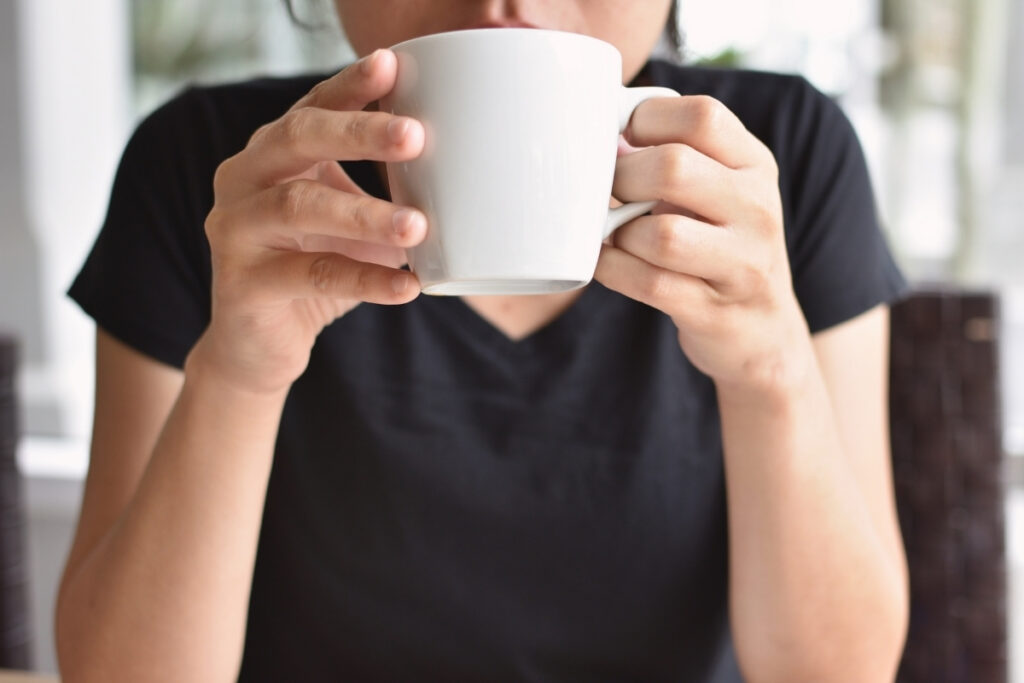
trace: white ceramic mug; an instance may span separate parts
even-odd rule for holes
[[[408,253],[411,268],[418,276],[424,293],[446,295],[551,293],[582,287],[593,278],[602,240],[618,226],[652,209],[654,201],[631,204],[608,210],[620,133],[625,129],[636,106],[645,99],[678,95],[667,88],[627,88],[621,85],[621,56],[615,47],[603,41],[574,33],[534,29],[502,28],[450,32],[419,37],[392,47],[398,58],[397,86],[382,103],[382,110],[415,118],[425,124],[425,152],[414,161],[388,164],[388,178],[394,202],[419,208],[429,220],[426,240]]]

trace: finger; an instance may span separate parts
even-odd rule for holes
[[[639,217],[620,228],[613,234],[612,245],[655,266],[715,282],[725,282],[734,266],[736,247],[735,235],[727,229],[711,225],[695,219],[672,213]]]
[[[419,294],[419,283],[413,273],[376,264],[357,261],[335,253],[281,252],[262,262],[250,272],[252,295],[278,299],[306,299],[313,298],[344,299],[381,304],[398,304],[410,302]]]
[[[676,98],[655,98],[644,102],[635,110],[624,136],[629,143],[637,147],[660,145],[668,143],[682,143],[727,166],[735,169],[761,166],[768,163],[774,163],[771,153],[765,145],[746,129],[738,117],[721,102],[708,96],[683,96]]]
[[[381,49],[366,56],[318,84],[294,105],[292,109],[311,107],[335,110],[363,110],[369,103],[379,100],[393,89],[397,73],[397,58],[391,50]]]
[[[739,184],[738,172],[726,167],[691,147],[681,144],[665,144],[641,150],[617,159],[612,194],[623,202],[659,200],[684,208],[717,224],[726,224],[737,218],[736,204],[745,195]]]
[[[301,251],[310,252],[331,252],[340,254],[357,261],[380,264],[393,268],[403,268],[407,263],[407,257],[405,249],[326,235],[318,235],[314,234],[305,236],[302,240]]]
[[[418,121],[381,112],[341,112],[315,108],[294,109],[261,130],[244,150],[224,163],[227,168],[233,169],[250,183],[267,186],[302,173],[318,162],[341,160],[405,161],[416,157],[422,152],[425,131]]]
[[[388,246],[405,248],[415,246],[426,236],[427,219],[420,211],[368,196],[358,196],[336,190],[315,181],[303,179],[277,185],[243,199],[230,207],[230,220],[220,214],[213,216],[211,240],[226,239],[235,244],[287,249],[301,248],[305,236],[322,235]]]
[[[713,291],[710,285],[702,279],[655,266],[636,256],[610,245],[602,245],[601,251],[594,278],[607,287],[628,297],[662,311],[673,318],[677,318],[688,310],[703,308]]]

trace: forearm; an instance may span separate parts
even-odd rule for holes
[[[809,348],[801,371],[765,390],[719,386],[729,512],[732,624],[740,663],[750,681],[871,681],[891,679],[898,659],[906,620],[906,580],[901,552],[878,533],[845,458],[825,383]]]
[[[135,495],[119,519],[64,582],[58,608],[58,647],[65,681],[234,681],[242,653],[250,587],[266,488],[284,395],[245,395],[196,372],[187,371],[184,386],[155,447]]]

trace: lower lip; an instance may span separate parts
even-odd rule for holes
[[[510,28],[535,29],[539,27],[526,23],[509,23],[505,24],[495,23],[483,23],[467,27],[467,30],[478,29]]]

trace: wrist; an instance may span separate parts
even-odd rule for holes
[[[239,402],[251,406],[282,407],[290,388],[289,384],[252,381],[229,369],[219,362],[210,338],[204,334],[189,353],[184,364],[185,388],[216,396],[220,399],[232,403]]]
[[[719,403],[723,405],[750,406],[771,410],[784,409],[808,395],[820,380],[820,370],[812,341],[805,325],[791,335],[787,343],[747,361],[740,371],[722,379],[714,378]]]
[[[813,365],[809,362],[796,358],[775,360],[765,363],[756,369],[746,372],[741,379],[731,378],[725,381],[714,380],[719,402],[724,405],[755,406],[766,409],[783,408],[805,394],[811,383]]]

